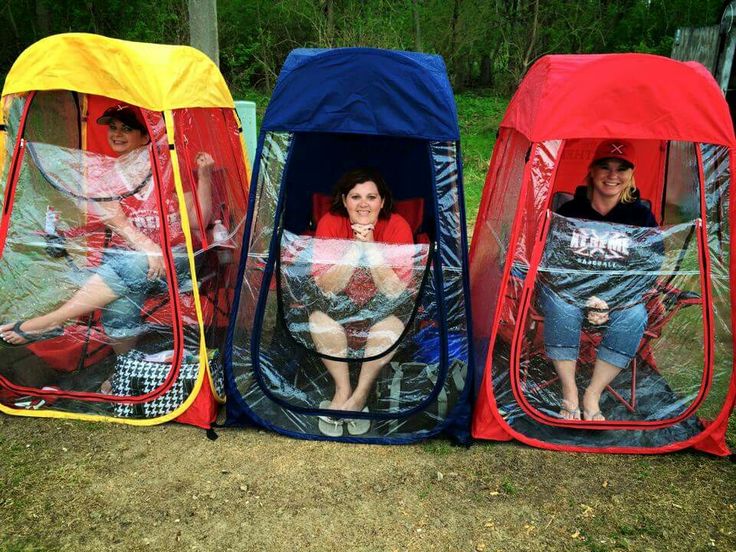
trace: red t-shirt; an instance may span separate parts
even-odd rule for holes
[[[346,254],[350,245],[344,242],[330,242],[324,240],[354,240],[354,234],[348,217],[333,214],[328,212],[319,220],[314,237],[319,239],[315,245],[315,257],[321,259],[325,258],[339,260]],[[397,214],[392,213],[389,219],[378,219],[374,228],[374,241],[392,244],[413,244],[413,235],[410,227],[404,218]],[[358,267],[352,275],[344,291],[356,305],[360,306],[366,303],[378,292],[368,267]],[[399,258],[389,249],[383,253],[389,266],[397,268],[396,273],[407,284],[411,283],[412,273],[412,259],[403,255]],[[313,264],[312,275],[317,276],[330,268],[331,264]]]
[[[120,205],[130,223],[154,242],[160,245],[161,216],[159,212],[158,197],[154,183],[150,180],[138,193],[120,200]],[[165,221],[169,234],[170,248],[183,244],[185,240],[182,228],[182,222],[177,197],[170,195],[164,199]],[[120,236],[114,233],[109,246],[113,247],[128,248],[125,240]]]
[[[399,244],[414,244],[411,228],[405,219],[400,215],[392,213],[389,219],[378,219],[374,228],[374,240],[377,242]],[[315,238],[340,239],[353,240],[354,236],[349,218],[328,212],[319,219],[315,234]]]

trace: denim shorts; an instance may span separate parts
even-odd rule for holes
[[[578,360],[580,335],[586,311],[583,307],[568,303],[545,285],[537,285],[539,302],[544,315],[544,334],[545,352],[550,360]],[[648,316],[645,306],[640,303],[623,308],[609,310],[609,321],[600,327],[603,335],[597,353],[598,358],[621,369],[626,368],[636,353],[648,321]]]
[[[147,296],[168,293],[167,279],[159,278],[150,281],[147,276],[149,267],[147,255],[138,251],[119,249],[106,249],[100,267],[95,271],[118,297],[103,308],[101,318],[106,334],[113,339],[124,339],[140,335],[145,329],[142,323],[143,307]],[[185,282],[191,280],[188,255],[185,248],[179,247],[172,250],[177,280],[180,286]]]

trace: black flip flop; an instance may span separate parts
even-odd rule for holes
[[[16,321],[11,330],[26,341],[25,343],[17,344],[10,343],[2,339],[2,344],[11,347],[23,347],[35,342],[51,339],[63,335],[63,328],[59,327],[39,334],[29,334],[21,330],[20,327],[26,320]]]

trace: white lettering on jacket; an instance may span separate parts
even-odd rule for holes
[[[629,257],[630,241],[629,237],[622,233],[614,231],[598,233],[594,230],[582,229],[575,229],[573,231],[570,243],[570,247],[576,255],[590,258],[595,257],[606,260],[616,260]]]

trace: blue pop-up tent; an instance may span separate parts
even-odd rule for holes
[[[432,55],[361,48],[295,50],[287,57],[265,115],[259,140],[236,297],[226,347],[227,425],[257,424],[294,437],[332,439],[359,442],[404,443],[446,432],[461,441],[467,440],[471,382],[466,237],[458,125],[455,104],[442,58]],[[319,303],[321,290],[314,285],[313,266],[329,262],[315,257],[334,241],[314,238],[314,227],[329,205],[329,195],[339,177],[350,169],[369,166],[381,171],[395,199],[395,209],[410,223],[416,243],[392,247],[383,257],[398,258],[407,288],[401,299],[379,306],[400,318],[404,330],[386,349],[367,358],[360,344],[350,346],[344,358],[330,357],[314,345],[309,320],[310,308]],[[325,357],[347,363],[353,386],[364,363],[377,360],[383,364],[362,412],[328,409],[336,386],[323,361]],[[359,323],[376,314],[356,308],[350,319]],[[327,419],[334,425],[327,433],[322,427]]]

